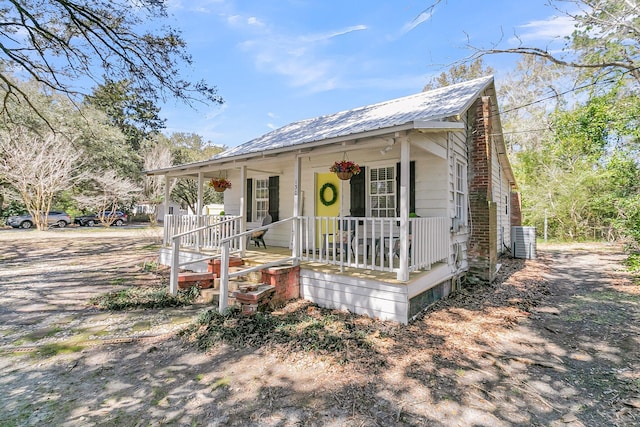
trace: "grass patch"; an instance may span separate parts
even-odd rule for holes
[[[192,287],[187,290],[179,290],[176,296],[170,294],[165,286],[161,287],[133,287],[104,294],[91,299],[91,303],[101,309],[108,310],[123,310],[139,308],[156,308],[179,307],[193,304],[194,300],[199,296],[199,289],[196,287]]]
[[[132,327],[132,330],[135,332],[146,331],[151,329],[151,322],[149,321],[138,321],[140,322],[136,322]]]
[[[19,340],[20,344],[17,345],[22,345],[25,343],[31,343],[36,342],[42,339],[54,336],[63,330],[59,327],[50,327],[52,328],[47,328],[35,331],[28,334],[24,336]]]
[[[205,351],[219,344],[227,344],[237,348],[251,347],[255,348],[262,347],[281,348],[284,353],[299,352],[309,352],[321,355],[333,356],[340,362],[361,360],[370,365],[384,366],[386,362],[378,350],[376,344],[386,339],[380,337],[379,328],[385,328],[385,324],[348,313],[316,307],[305,302],[292,312],[284,310],[270,313],[260,312],[251,317],[241,316],[239,308],[233,308],[223,315],[212,309],[202,313],[196,321],[181,333],[195,342],[199,348]]]
[[[633,283],[640,286],[640,253],[635,252],[629,254],[629,256],[625,259],[624,264],[627,268],[629,272],[633,275]]]
[[[218,380],[211,386],[211,390],[214,391],[220,388],[224,387],[228,387],[231,381],[232,380],[228,377],[223,377]]]
[[[55,356],[61,354],[68,354],[82,351],[85,347],[80,345],[60,344],[54,343],[52,344],[47,344],[39,347],[35,354],[42,357],[50,357]]]

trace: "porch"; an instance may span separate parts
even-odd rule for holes
[[[178,265],[170,264],[177,267],[192,264],[190,270],[199,271],[205,267],[202,263],[205,259],[218,258],[224,245],[228,245],[230,255],[246,256],[251,233],[261,230],[267,232],[272,229],[289,229],[291,237],[288,247],[268,245],[270,250],[252,252],[267,254],[281,253],[282,259],[293,258],[295,263],[304,262],[317,265],[327,265],[338,267],[342,272],[346,269],[395,273],[399,281],[404,281],[400,277],[405,270],[409,273],[422,270],[429,270],[433,264],[446,260],[450,252],[450,220],[446,218],[409,218],[407,233],[401,233],[400,218],[354,217],[293,217],[264,226],[248,227],[242,216],[196,215],[166,215],[164,225],[163,246],[169,248],[177,247],[180,254]],[[401,256],[401,245],[406,245],[408,257],[404,263]],[[199,258],[192,255],[199,254]]]
[[[451,269],[448,263],[450,247],[450,220],[446,218],[409,218],[408,235],[401,236],[398,218],[346,217],[293,217],[248,231],[241,216],[167,216],[165,220],[164,243],[160,256],[161,263],[172,266],[172,281],[177,281],[178,270],[207,271],[209,260],[220,259],[220,291],[223,296],[233,289],[232,279],[268,268],[282,266],[300,266],[300,296],[322,306],[349,310],[357,313],[406,323],[416,309],[414,298],[430,290],[438,296],[447,295],[451,289]],[[248,237],[257,230],[270,230],[274,228],[286,228],[291,237],[289,247],[275,246],[269,243],[269,232],[265,238],[268,247],[257,247],[248,243]],[[242,268],[229,269],[229,261],[232,256],[240,257],[246,262]],[[407,257],[403,259],[400,245],[407,245]],[[226,298],[220,298],[220,310],[226,309]],[[444,289],[437,288],[445,282]],[[400,280],[406,274],[407,280]]]

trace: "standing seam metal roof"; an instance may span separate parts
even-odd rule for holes
[[[350,135],[397,126],[416,121],[436,120],[462,114],[468,106],[493,80],[493,75],[441,88],[354,109],[291,123],[236,147],[231,148],[213,157],[212,160],[295,146],[301,144]]]

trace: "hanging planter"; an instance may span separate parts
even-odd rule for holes
[[[330,172],[336,173],[337,177],[341,180],[349,180],[354,175],[359,174],[361,170],[358,164],[348,160],[343,160],[341,161],[337,161],[329,168]]]
[[[231,182],[224,178],[212,178],[208,184],[211,187],[217,192],[223,192],[227,189],[231,189]]]

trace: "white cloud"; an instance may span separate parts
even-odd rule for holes
[[[247,20],[247,24],[253,26],[264,26],[264,25],[258,18],[254,17],[249,17]]]
[[[192,0],[185,2],[181,0],[167,0],[167,7],[170,11],[183,10],[189,10],[195,12],[208,14],[212,12],[209,6],[214,5],[218,5],[225,2],[222,0]]]
[[[268,117],[273,118],[277,118],[280,117],[276,114],[272,112],[268,112],[267,115]]]
[[[239,15],[231,15],[226,17],[227,21],[230,25],[235,25],[239,23],[242,19],[243,18]]]
[[[425,22],[431,18],[433,14],[433,7],[423,11],[416,17],[410,22],[406,23],[403,27],[401,31],[402,34],[408,33],[418,26]]]
[[[357,31],[362,31],[368,28],[366,25],[358,25],[354,26],[351,26],[344,29],[331,31],[326,33],[313,34],[308,36],[301,37],[301,40],[307,42],[319,42],[328,40],[339,36],[348,34]]]
[[[511,38],[510,42],[518,42],[549,41],[547,40],[562,38],[571,35],[575,28],[575,22],[570,16],[552,16],[547,19],[532,21],[519,27],[524,31],[516,37]]]
[[[344,64],[340,62],[339,58],[323,56],[321,50],[336,38],[353,32],[367,30],[367,25],[357,25],[326,32],[294,36],[273,33],[266,25],[259,37],[243,42],[238,46],[253,55],[256,66],[260,71],[275,73],[287,77],[291,86],[302,87],[311,92],[316,92],[330,90],[338,85],[340,70]]]
[[[267,126],[268,128],[273,130],[277,128],[277,126],[272,123],[267,123]]]

